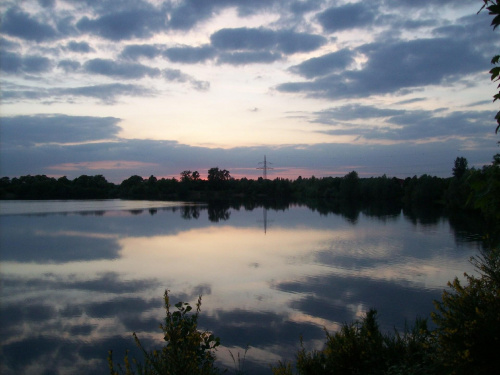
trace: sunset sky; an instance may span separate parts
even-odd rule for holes
[[[259,178],[263,171],[258,169],[265,156],[273,169],[268,171],[268,178],[342,176],[355,169],[361,177],[386,175],[404,178],[426,174],[449,177],[456,157],[465,156],[473,167],[490,163],[498,148],[494,117],[499,105],[491,101],[496,88],[489,78],[490,60],[499,50],[498,33],[490,28],[491,17],[484,11],[478,14],[482,0],[375,0],[360,2],[333,0],[99,0],[1,1],[0,48],[0,177],[43,174],[53,177],[103,174],[109,181],[118,182],[133,175],[178,178],[182,170],[197,170],[205,178],[209,167],[228,169],[233,177]]]

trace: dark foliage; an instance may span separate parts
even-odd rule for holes
[[[407,212],[415,212],[424,209],[444,208],[457,211],[475,210],[492,219],[498,219],[500,203],[500,154],[496,154],[492,164],[479,170],[468,168],[467,159],[458,157],[452,169],[454,177],[446,178],[424,175],[403,180],[386,176],[366,178],[360,178],[354,170],[343,177],[305,178],[299,177],[295,180],[279,178],[269,180],[261,178],[255,180],[244,178],[235,180],[226,169],[210,168],[207,180],[200,179],[198,171],[182,171],[180,180],[173,178],[169,179],[152,177],[146,178],[136,175],[129,177],[118,185],[108,182],[102,175],[92,176],[83,175],[71,181],[65,177],[57,179],[42,175],[13,178],[4,177],[0,179],[0,199],[113,199],[184,200],[210,202],[222,206],[235,202],[250,209],[257,204],[272,207],[287,207],[291,202],[305,204],[321,213],[336,212],[347,213],[348,220],[355,220],[360,208],[366,212],[388,212],[399,213],[402,207]]]

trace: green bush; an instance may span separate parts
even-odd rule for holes
[[[500,346],[500,248],[482,252],[482,256],[471,259],[480,276],[476,277],[466,274],[467,285],[462,285],[457,278],[448,284],[452,290],[443,293],[441,302],[435,301],[436,311],[431,315],[437,326],[435,333],[437,344],[437,354],[440,361],[449,374],[487,374],[500,373],[500,363],[496,357]]]
[[[397,331],[391,335],[382,335],[376,320],[376,310],[371,309],[362,320],[349,324],[343,324],[341,330],[332,334],[326,332],[326,343],[322,350],[305,351],[303,345],[297,355],[296,367],[298,375],[311,375],[334,374],[338,375],[365,374],[434,374],[432,336],[427,327],[426,320],[418,319],[412,329],[406,328],[402,334]],[[273,375],[292,375],[293,371],[291,363],[279,363],[273,370]]]
[[[161,350],[146,351],[135,333],[133,335],[136,342],[144,356],[144,363],[133,360],[138,375],[176,375],[181,374],[206,375],[219,374],[220,372],[214,364],[216,358],[214,352],[220,344],[220,339],[207,331],[200,331],[197,326],[198,318],[201,308],[201,295],[197,301],[195,313],[191,313],[192,307],[187,303],[180,302],[174,305],[178,311],[170,312],[171,307],[167,289],[164,295],[164,303],[166,311],[165,324],[159,325],[163,332],[166,343]],[[118,364],[116,370],[112,357],[112,351],[109,351],[108,361],[111,375],[125,374],[130,375],[135,373],[126,353],[124,360],[125,368]]]

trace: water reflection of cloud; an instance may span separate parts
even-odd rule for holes
[[[353,307],[362,306],[364,311],[374,308],[380,311],[380,323],[386,329],[390,329],[394,326],[404,327],[404,321],[401,321],[401,316],[411,322],[418,316],[426,317],[432,310],[432,300],[440,298],[441,291],[435,290],[414,288],[408,283],[395,282],[386,280],[368,279],[362,277],[352,278],[333,274],[322,278],[310,277],[295,281],[277,283],[272,286],[279,290],[293,293],[297,296],[290,303],[291,307],[309,315],[340,323],[353,321],[356,317]]]
[[[114,259],[118,258],[120,249],[115,239],[107,238],[100,238],[74,235],[57,237],[40,233],[37,235],[28,235],[22,230],[15,230],[10,232],[2,233],[2,239],[0,239],[1,257],[2,261],[21,262],[52,263],[63,263],[73,261],[86,261],[100,259]]]
[[[360,214],[355,227],[334,213],[322,216],[305,208],[292,208],[285,211],[269,211],[273,224],[265,235],[259,222],[262,213],[232,209],[228,220],[210,221],[206,210],[169,209],[136,216],[124,211],[109,211],[102,217],[69,214],[38,217],[17,215],[0,217],[5,233],[0,240],[16,248],[18,239],[27,250],[17,256],[14,250],[2,251],[1,257],[9,253],[11,260],[2,264],[2,304],[0,308],[1,321],[10,322],[1,327],[2,343],[0,362],[6,363],[6,355],[21,359],[13,350],[35,350],[23,364],[13,364],[6,374],[28,372],[43,358],[51,358],[46,371],[82,367],[93,373],[106,373],[105,355],[111,348],[119,360],[126,349],[135,349],[130,332],[137,331],[145,345],[162,345],[162,336],[157,324],[164,318],[162,292],[169,288],[172,303],[182,300],[193,304],[201,293],[203,297],[201,328],[213,330],[228,348],[245,348],[247,344],[256,345],[246,356],[254,362],[251,373],[269,372],[266,360],[274,363],[281,358],[293,359],[302,333],[307,346],[321,344],[324,338],[323,325],[333,331],[344,321],[349,322],[371,306],[379,309],[382,326],[390,330],[394,324],[402,326],[406,317],[411,321],[416,314],[430,312],[432,298],[439,298],[441,287],[456,274],[461,274],[471,249],[456,251],[446,222],[436,222],[432,227],[412,224],[403,216],[391,218],[390,223]],[[40,345],[52,345],[40,355],[30,344],[33,336]],[[232,362],[224,350],[222,361],[232,367]],[[48,249],[48,244],[61,248]]]

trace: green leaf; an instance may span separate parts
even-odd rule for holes
[[[493,57],[491,61],[491,64],[496,64],[498,63],[500,59],[500,55],[497,55]]]
[[[489,72],[491,75],[491,80],[495,80],[500,74],[500,67],[494,67],[496,68],[492,68]]]
[[[500,22],[500,15],[497,15],[493,20],[491,24],[492,25],[494,30],[499,26]]]

